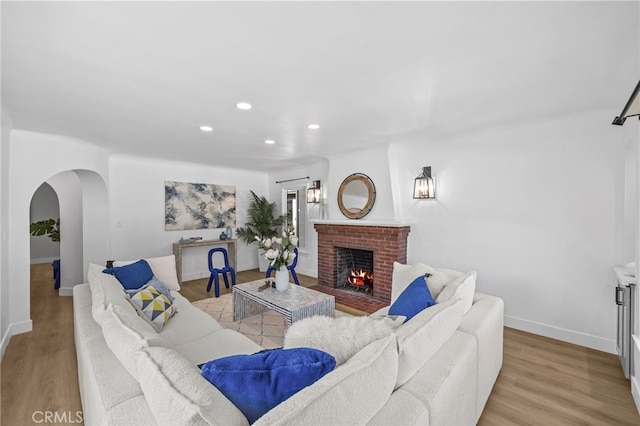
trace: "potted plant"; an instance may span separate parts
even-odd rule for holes
[[[55,220],[51,218],[46,220],[35,222],[30,224],[30,234],[33,236],[47,236],[54,242],[60,242],[60,231],[59,227],[60,223],[60,219]],[[54,281],[54,289],[58,289],[60,286],[60,260],[57,259],[52,262]]]
[[[56,220],[52,219],[45,220],[33,223],[30,224],[30,234],[33,236],[48,236],[54,242],[60,242],[60,233],[59,231],[60,219]]]
[[[247,221],[244,227],[239,227],[236,231],[239,239],[248,244],[250,244],[276,236],[278,232],[277,228],[287,222],[287,215],[277,215],[277,206],[275,202],[270,202],[263,196],[259,196],[254,192],[250,190],[250,201],[247,213]],[[265,261],[262,261],[263,257],[258,252],[260,268],[261,271],[266,271],[267,265]]]

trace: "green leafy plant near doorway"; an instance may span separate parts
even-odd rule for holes
[[[58,218],[57,220],[51,219],[35,222],[30,224],[30,234],[33,236],[48,236],[54,242],[60,242],[60,230],[59,232],[60,219]]]
[[[278,227],[287,223],[287,216],[283,215],[277,216],[277,206],[275,202],[270,202],[263,196],[259,196],[250,190],[250,201],[247,213],[247,221],[244,227],[239,227],[236,231],[239,238],[249,244],[264,240],[264,239],[273,237],[278,234]],[[256,237],[260,238],[257,241]]]

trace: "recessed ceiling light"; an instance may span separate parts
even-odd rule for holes
[[[237,108],[243,110],[250,110],[252,107],[252,105],[248,103],[244,102],[240,102],[236,104],[236,106]]]
[[[315,130],[320,128],[321,127],[317,124],[308,124],[307,127],[308,129]]]
[[[269,144],[275,144],[275,140],[268,139],[264,141],[266,142],[264,143]]]
[[[213,131],[213,128],[210,126],[200,126],[200,130],[205,132],[209,132]]]

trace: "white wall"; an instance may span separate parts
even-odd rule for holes
[[[398,204],[399,220],[412,222],[408,246],[408,263],[419,262],[460,270],[478,270],[478,291],[501,296],[505,302],[506,325],[610,352],[615,350],[615,305],[612,298],[613,290],[612,266],[623,261],[620,257],[622,241],[617,241],[624,213],[624,140],[616,127],[609,124],[615,112],[607,111],[534,124],[516,125],[460,135],[446,140],[397,143],[390,148],[391,174],[399,183]],[[430,166],[436,177],[436,200],[412,200],[412,181],[423,166]],[[391,199],[382,199],[378,202],[391,203]]]
[[[359,221],[365,222],[370,221],[384,221],[393,222],[397,220],[393,201],[394,197],[389,171],[388,147],[377,147],[368,150],[335,155],[329,158],[329,172],[327,189],[326,193],[328,210],[328,218],[334,220],[346,220],[345,216],[340,212],[337,200],[338,189],[345,178],[354,173],[362,173],[370,177],[374,183],[376,191],[376,201],[370,213]]]
[[[89,263],[104,264],[106,259],[110,257],[110,209],[107,190],[106,183],[100,175],[93,171],[87,170],[73,170],[79,179],[81,184],[82,200],[82,222],[83,226],[81,230],[83,253],[83,276],[86,277]]]
[[[266,173],[190,164],[122,156],[112,156],[109,161],[110,173],[110,192],[112,243],[111,256],[117,260],[128,260],[172,254],[172,244],[182,237],[201,237],[205,239],[217,239],[223,229],[182,231],[165,231],[164,227],[165,201],[164,182],[171,181],[231,185],[236,186],[236,227],[244,224],[248,202],[249,189],[260,195],[267,195],[268,185]],[[208,277],[207,254],[209,247],[187,249],[183,251],[183,279],[187,280]],[[255,244],[248,246],[242,242],[238,242],[238,271],[257,268],[257,248]]]
[[[60,289],[60,293],[69,294],[72,287],[85,281],[83,275],[83,234],[82,193],[80,180],[77,174],[71,170],[54,175],[46,181],[55,191],[58,197],[60,206]]]
[[[10,287],[9,270],[8,266],[9,262],[9,241],[8,237],[9,225],[9,205],[8,201],[9,191],[9,155],[10,135],[12,124],[10,117],[5,113],[5,108],[2,108],[0,126],[1,130],[0,139],[0,340],[0,359],[3,356],[11,336],[10,329],[11,320],[10,313]]]
[[[58,198],[55,191],[47,183],[43,183],[36,191],[32,199],[30,209],[30,222],[33,223],[45,220],[52,219],[57,220],[60,216]],[[58,259],[60,255],[60,243],[52,241],[47,234],[42,236],[31,236],[30,241],[30,249],[31,263],[51,263],[54,259]]]
[[[638,130],[628,125],[624,129],[626,138],[625,145],[624,186],[624,216],[622,222],[622,235],[619,236],[623,243],[621,248],[622,252],[620,257],[624,265],[637,259],[637,245],[639,202],[638,192],[639,188],[638,181],[638,156],[640,155],[638,147]],[[630,131],[635,129],[635,133]]]

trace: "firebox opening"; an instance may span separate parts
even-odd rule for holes
[[[336,287],[369,294],[373,294],[374,273],[373,268],[373,251],[347,248],[336,247]]]

